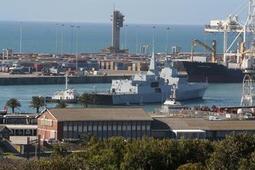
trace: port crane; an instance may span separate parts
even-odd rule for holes
[[[199,40],[198,39],[194,39],[192,42],[191,53],[191,58],[193,62],[194,51],[196,46],[198,46],[198,45],[203,47],[204,48],[208,51],[211,52],[211,62],[214,63],[216,62],[216,40],[213,40],[212,42],[212,46],[210,46]]]
[[[249,7],[249,14],[246,23],[244,27],[244,47],[247,47],[247,50],[243,49],[243,61],[241,67],[245,75],[244,77],[243,84],[243,91],[241,101],[241,106],[254,106],[255,104],[255,49],[254,42],[248,47],[248,45],[246,41],[246,32],[250,32],[252,35],[253,42],[254,40],[255,30],[255,0],[250,0]]]
[[[228,67],[228,57],[237,56],[237,64],[240,64],[240,67],[245,75],[243,81],[243,90],[241,100],[241,106],[245,107],[249,106],[255,106],[255,42],[255,4],[255,0],[249,0],[248,12],[248,16],[246,20],[243,24],[239,21],[238,15],[229,15],[227,19],[223,20],[211,20],[209,25],[205,25],[204,31],[208,33],[223,33],[223,64]],[[229,33],[235,33],[236,36],[230,45],[228,44],[229,38]],[[236,53],[229,52],[235,44],[239,44]],[[252,41],[248,43],[247,35],[252,35]],[[239,40],[239,43],[236,42]],[[241,43],[240,39],[241,37]]]

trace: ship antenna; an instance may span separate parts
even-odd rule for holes
[[[153,30],[152,45],[152,57],[151,58],[149,70],[151,71],[155,71],[155,48],[154,50],[155,46],[154,48],[155,44],[154,43],[155,39],[154,41],[155,37],[155,34],[154,36],[155,33],[154,34],[155,29],[155,26],[153,26]]]
[[[113,11],[117,10],[116,9],[116,5],[117,4],[113,3]]]

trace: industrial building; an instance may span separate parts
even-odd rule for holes
[[[187,139],[204,139],[217,140],[222,139],[229,135],[234,134],[242,133],[255,134],[255,120],[217,120],[211,121],[204,118],[191,118],[157,117],[152,117],[141,108],[90,108],[88,109],[55,109],[45,110],[38,118],[38,129],[37,131],[43,141],[50,141],[54,140],[63,141],[68,141],[77,140],[83,137],[93,135],[100,139],[106,139],[115,136],[121,136],[130,139],[140,139],[145,136],[149,137],[153,137],[161,139],[168,138],[178,139],[182,138]]]
[[[12,144],[25,144],[27,143],[27,139],[28,137],[31,139],[36,139],[37,137],[37,114],[11,114],[9,115],[0,115],[0,127],[5,127],[7,128],[9,132],[9,136],[8,138]]]
[[[203,118],[177,118],[161,117],[157,117],[159,118],[154,118],[155,122],[152,126],[153,130],[152,131],[152,136],[160,138],[173,138],[178,139],[182,138],[187,139],[203,139],[218,140],[223,139],[227,136],[234,134],[244,133],[254,135],[255,133],[255,120],[217,120],[211,121],[207,119]]]
[[[64,141],[76,140],[86,136],[91,135],[95,136],[100,139],[106,139],[115,136],[122,136],[128,139],[139,139],[145,136],[151,137],[151,124],[153,120],[142,108],[93,108],[89,109],[53,109],[47,110],[41,114],[38,118],[38,133],[43,141],[60,140],[58,141],[66,140]]]

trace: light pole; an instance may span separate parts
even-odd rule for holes
[[[127,49],[127,33],[128,25],[126,23],[125,28],[125,41],[124,44],[125,42],[124,48]]]
[[[70,25],[71,29],[71,54],[73,54],[74,38],[74,29],[75,25]]]
[[[56,24],[55,27],[56,25],[55,32],[55,39],[56,37],[55,42],[55,52],[56,54],[55,55],[59,54],[58,53],[58,28],[59,24],[57,22]]]
[[[138,52],[138,25],[136,25],[136,36],[135,34],[136,38],[136,55]]]
[[[62,24],[61,27],[61,57],[63,57],[63,51],[64,41],[63,43],[64,39],[64,26],[66,25]]]
[[[166,39],[167,37],[167,41],[166,44],[167,42],[166,47],[166,54],[168,54],[169,44],[169,33],[170,27],[167,27],[166,31],[167,29],[167,35]]]
[[[19,28],[20,33],[20,37],[19,46],[19,52],[21,55],[22,51],[22,47],[23,35],[23,26],[21,21],[20,26],[20,30]]]
[[[79,42],[78,35],[80,27],[81,26],[76,26],[76,51],[75,49],[76,53],[76,70],[78,74],[78,56]]]

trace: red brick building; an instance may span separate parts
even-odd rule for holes
[[[43,141],[56,140],[60,141],[65,140],[76,140],[84,136],[88,135],[92,135],[102,139],[108,138],[114,136],[122,136],[126,138],[134,139],[141,138],[145,136],[151,136],[151,130],[152,118],[141,108],[92,108],[88,109],[55,109],[47,110],[38,117],[38,133]]]

